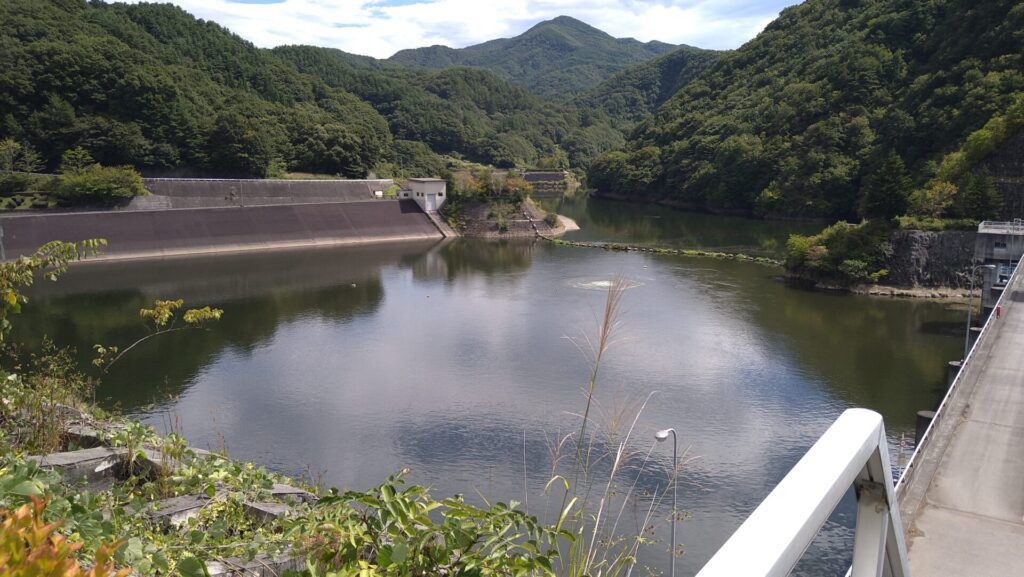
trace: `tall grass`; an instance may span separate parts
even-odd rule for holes
[[[655,391],[644,397],[606,404],[599,401],[598,384],[602,363],[608,350],[616,341],[620,323],[619,316],[623,295],[630,285],[623,277],[616,277],[610,285],[595,336],[574,340],[578,347],[591,358],[593,364],[583,392],[585,401],[578,430],[547,440],[552,471],[544,491],[549,497],[560,489],[562,493],[556,527],[568,537],[560,559],[559,575],[570,577],[629,577],[636,568],[639,548],[653,540],[655,513],[679,472],[675,464],[666,487],[647,495],[640,490],[639,483],[647,468],[655,444],[653,438],[645,451],[636,448],[640,443],[636,439],[640,417]],[[632,527],[626,527],[628,511],[634,516]],[[568,477],[560,474],[563,464],[569,466]]]

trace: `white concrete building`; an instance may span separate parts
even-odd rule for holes
[[[402,198],[411,198],[416,201],[420,208],[426,212],[434,212],[440,209],[446,201],[446,181],[442,179],[430,178],[410,178],[407,185],[410,190],[403,190],[401,193]]]

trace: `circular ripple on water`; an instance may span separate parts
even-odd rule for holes
[[[597,291],[605,291],[609,290],[615,281],[611,279],[578,278],[570,281],[570,286],[577,289]],[[643,282],[632,279],[622,279],[620,284],[622,289],[631,289],[643,286]]]

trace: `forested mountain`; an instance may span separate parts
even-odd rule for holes
[[[200,21],[178,8],[164,4],[88,4],[80,0],[6,0],[0,4],[0,115],[0,136],[31,144],[42,156],[45,168],[54,169],[63,151],[81,145],[99,162],[109,165],[128,164],[147,169],[190,168],[223,175],[266,175],[278,165],[300,170],[360,176],[390,153],[392,143],[387,122],[369,105],[349,93],[297,72],[292,66],[255,47],[216,24]]]
[[[402,50],[391,57],[389,61],[409,66],[433,69],[442,69],[461,66],[483,68],[526,88],[533,93],[547,97],[566,97],[582,93],[629,66],[641,63],[674,50],[676,46],[656,41],[642,43],[633,39],[617,39],[572,17],[562,16],[537,24],[521,35],[507,39],[499,39],[460,49],[439,46]]]
[[[576,166],[585,166],[600,153],[624,144],[621,134],[610,127],[605,116],[547,102],[485,70],[457,68],[442,71],[410,70],[398,64],[312,47],[284,47],[272,51],[259,49],[216,24],[199,20],[173,5],[87,3],[82,0],[6,0],[0,4],[0,57],[6,66],[0,71],[0,136],[29,144],[41,153],[45,169],[56,169],[62,152],[80,145],[104,165],[129,164],[149,172],[180,170],[194,174],[259,177],[289,169],[360,177],[378,166],[396,166],[433,173],[441,163],[434,153],[448,153],[503,167],[535,165],[542,157],[567,158]]]
[[[582,108],[603,110],[621,128],[628,131],[631,127],[651,114],[659,107],[718,60],[725,53],[684,46],[675,51],[644,63],[623,70],[577,98],[573,103]]]
[[[503,167],[535,165],[542,156],[550,156],[558,146],[564,150],[573,166],[585,167],[600,153],[624,144],[623,136],[610,127],[605,116],[545,101],[485,70],[464,68],[452,68],[438,72],[385,66],[353,65],[352,55],[333,49],[308,46],[286,46],[273,49],[273,53],[296,66],[298,70],[322,80],[329,85],[352,92],[375,107],[387,119],[394,138],[425,143],[438,152],[454,152],[475,160]]]
[[[604,155],[590,170],[590,184],[608,193],[708,209],[791,216],[846,217],[855,216],[867,177],[894,165],[893,154],[906,166],[916,187],[933,177],[943,156],[962,147],[967,136],[1007,109],[1024,88],[1024,4],[1013,0],[810,0],[786,10],[756,38],[718,62],[676,94],[638,128],[626,151]]]

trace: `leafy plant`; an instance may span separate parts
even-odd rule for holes
[[[515,509],[516,503],[498,503],[482,508],[469,505],[460,495],[436,502],[422,486],[404,486],[402,471],[371,491],[336,493],[322,499],[308,516],[292,524],[287,534],[298,539],[300,549],[310,556],[312,574],[330,576],[353,575],[380,576],[475,575],[554,575],[551,560],[557,554],[556,543],[557,536],[572,537],[566,533],[542,526],[535,518]]]
[[[25,504],[12,511],[0,509],[0,518],[4,519],[0,525],[0,564],[4,575],[35,577],[58,575],[65,577],[126,577],[131,571],[125,568],[116,571],[111,558],[119,543],[106,544],[97,549],[90,569],[84,570],[75,558],[82,543],[71,543],[63,536],[58,533],[59,523],[46,523],[42,517],[47,504],[36,497],[32,497],[32,504]]]
[[[21,256],[14,260],[0,263],[0,343],[5,341],[11,326],[9,316],[20,312],[22,306],[28,302],[28,298],[21,292],[24,287],[32,286],[36,273],[41,273],[44,278],[53,281],[66,270],[69,263],[99,252],[100,248],[107,244],[102,238],[75,242],[52,241],[42,246],[31,256]]]
[[[150,333],[140,338],[123,349],[113,345],[106,346],[98,344],[93,346],[97,356],[92,362],[105,372],[128,352],[140,344],[154,337],[173,332],[192,329],[202,329],[209,323],[220,319],[224,310],[204,306],[203,308],[181,310],[184,305],[183,299],[173,300],[162,300],[156,299],[153,308],[144,308],[139,311],[140,317],[148,321]],[[180,320],[183,326],[177,326]]]

